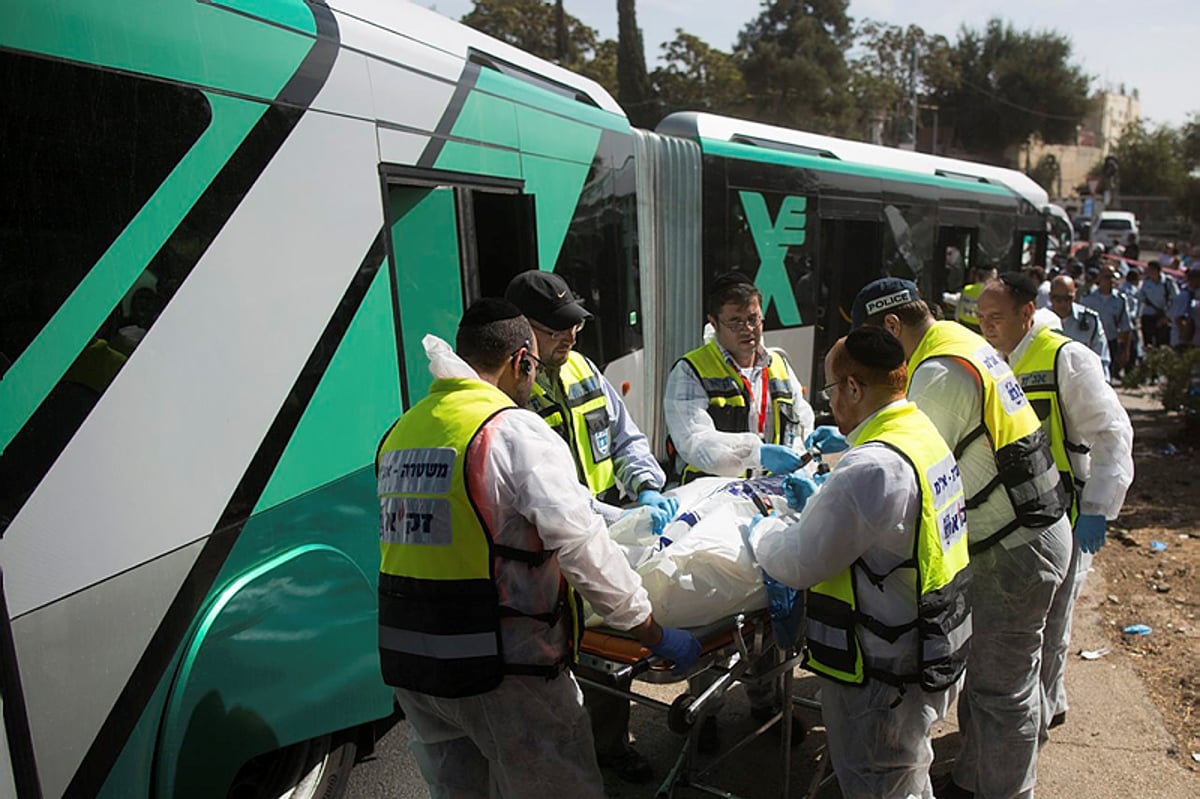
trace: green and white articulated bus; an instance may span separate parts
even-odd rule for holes
[[[704,115],[674,115],[653,132],[632,129],[618,104],[598,85],[416,6],[389,0],[8,0],[0,27],[0,554],[6,612],[0,614],[1,794],[54,797],[333,796],[393,702],[378,673],[375,642],[377,530],[373,459],[379,436],[431,383],[419,341],[428,331],[450,339],[465,303],[501,291],[514,273],[534,266],[563,274],[597,315],[580,345],[624,391],[633,415],[660,449],[664,435],[656,400],[674,359],[701,340],[703,286],[734,265],[754,276],[767,298],[770,339],[787,347],[804,377],[839,333],[856,288],[883,271],[916,277],[928,293],[957,288],[962,264],[945,269],[946,251],[1015,267],[1026,239],[1045,242],[1044,192],[1017,173]]]

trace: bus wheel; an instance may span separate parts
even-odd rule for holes
[[[304,741],[253,759],[240,770],[228,794],[229,799],[338,799],[345,792],[357,752],[355,740],[351,734],[331,734]]]

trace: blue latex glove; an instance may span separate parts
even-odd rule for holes
[[[662,627],[662,639],[657,645],[648,647],[654,654],[666,660],[672,661],[675,665],[672,673],[679,674],[684,672],[696,663],[701,653],[701,645],[697,638],[692,634],[684,630],[668,627]]]
[[[804,463],[801,455],[788,447],[774,444],[762,444],[760,452],[760,460],[763,468],[774,474],[787,474],[800,468]]]
[[[835,453],[843,451],[849,448],[849,444],[835,425],[823,425],[818,427],[805,439],[805,446],[810,449],[814,448],[823,453]]]
[[[783,479],[783,489],[786,500],[791,509],[798,511],[803,509],[808,499],[817,491],[818,485],[812,478],[804,473],[789,475]]]
[[[798,639],[799,626],[803,619],[803,614],[794,614],[793,611],[799,592],[795,589],[778,582],[764,571],[763,580],[767,595],[773,630],[777,641],[787,647],[793,646]]]
[[[659,490],[647,489],[640,492],[637,499],[638,504],[660,509],[667,514],[668,519],[673,518],[677,512],[679,504],[677,498],[666,498]]]
[[[1094,554],[1105,544],[1106,534],[1106,518],[1101,515],[1081,515],[1077,518],[1074,532],[1080,547],[1083,552]]]
[[[652,531],[654,535],[661,535],[666,527],[670,522],[672,517],[668,512],[656,507],[649,507],[652,526]]]

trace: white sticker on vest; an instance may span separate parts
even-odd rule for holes
[[[966,511],[964,500],[961,495],[947,506],[937,512],[937,523],[939,539],[944,554],[967,533]]]
[[[378,490],[379,495],[402,494],[445,494],[449,492],[457,453],[454,448],[417,448],[388,451],[382,454],[379,465]]]
[[[926,475],[928,481],[933,490],[934,508],[942,508],[956,495],[961,495],[963,491],[959,467],[952,454],[947,454],[947,456],[929,469]]]
[[[997,381],[997,389],[1002,403],[1007,413],[1011,416],[1029,403],[1017,379],[1011,373],[1006,377]]]
[[[982,362],[989,372],[994,378],[999,379],[1012,372],[1009,365],[997,351],[989,345],[986,344],[975,352],[975,357]]]
[[[450,501],[444,498],[400,497],[386,497],[381,500],[381,512],[380,537],[382,543],[433,546],[449,546],[453,543]]]

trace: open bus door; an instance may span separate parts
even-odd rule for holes
[[[835,341],[849,332],[852,306],[859,290],[866,284],[879,277],[883,243],[883,230],[880,222],[861,219],[824,218],[820,223],[820,277],[821,295],[818,307],[818,326],[809,400],[816,401],[820,387],[824,385],[824,357]]]

